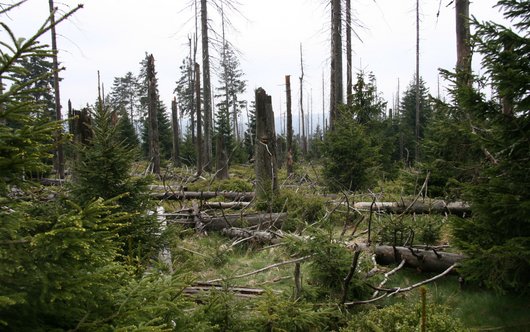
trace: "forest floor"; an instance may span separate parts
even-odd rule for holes
[[[244,277],[239,276],[294,258],[281,244],[271,245],[259,243],[253,240],[228,238],[218,232],[197,232],[193,229],[180,226],[169,227],[171,235],[170,249],[174,268],[184,267],[194,275],[194,279],[201,282],[222,279],[219,283],[226,287],[230,286],[258,288],[291,295],[295,293],[294,264],[286,264]],[[455,317],[459,318],[466,327],[474,331],[528,331],[530,327],[530,304],[524,298],[513,295],[500,295],[478,287],[460,283],[457,275],[449,275],[426,285],[427,302],[446,305]],[[218,181],[207,177],[196,180],[186,169],[168,171],[157,184],[195,191],[252,191],[253,170],[252,165],[238,165],[231,168],[229,180]],[[415,244],[424,244],[429,240],[429,245],[447,245],[451,243],[450,219],[455,217],[428,215],[415,215],[404,218],[397,227],[414,227],[416,234]],[[295,193],[310,200],[314,197],[326,193],[325,186],[320,182],[317,165],[298,169],[295,177],[287,178],[283,169],[279,176],[280,190]],[[360,193],[350,193],[351,199],[371,201],[374,196],[380,201],[394,201],[403,198],[405,190],[400,182],[394,181],[382,183],[376,189],[380,192]],[[407,268],[403,268],[390,277],[385,287],[405,287],[426,279],[434,275]],[[376,214],[373,221],[372,240],[383,242],[388,240],[388,223],[396,222],[390,216]],[[302,295],[308,298],[318,298],[318,285],[312,284],[310,267],[311,263],[301,262]],[[344,212],[337,209],[330,218],[333,236],[338,239],[345,228],[351,232],[355,219],[345,221]],[[418,303],[420,296],[418,288],[367,306],[391,304],[397,302]],[[159,202],[168,213],[200,205],[199,201],[167,201]],[[301,235],[309,226],[306,221],[298,219],[287,227]],[[362,254],[359,266],[358,275],[369,270],[372,265],[369,255]],[[224,210],[222,214],[255,212],[256,204],[252,203],[244,210]],[[366,241],[366,222],[361,222],[357,233],[363,234],[356,241]],[[326,198],[323,203],[328,214],[333,210],[333,199]],[[381,273],[369,282],[376,285],[382,280]],[[289,212],[296,209],[287,204],[282,208]],[[379,267],[385,273],[396,266]],[[205,213],[220,215],[220,211],[209,210]],[[359,219],[366,211],[357,211]],[[214,201],[225,201],[221,197]],[[456,248],[448,249],[457,252]],[[189,174],[184,176],[175,174]]]

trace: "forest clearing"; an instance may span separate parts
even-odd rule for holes
[[[352,70],[352,36],[356,35],[351,0],[326,0],[330,42],[327,85],[329,89],[326,114],[313,123],[312,102],[305,104],[304,51],[300,43],[298,86],[288,72],[281,78],[284,113],[273,108],[273,96],[260,86],[253,90],[253,100],[241,99],[248,86],[238,60],[240,53],[225,35],[225,10],[238,10],[235,0],[190,1],[195,31],[189,39],[189,54],[181,61],[169,110],[160,95],[154,54],[146,52],[137,75],[130,72],[116,79],[107,93],[98,72],[91,104],[75,109],[69,101],[62,111],[60,92],[62,67],[56,29],[83,10],[83,5],[58,7],[50,0],[48,17],[33,35],[20,38],[10,27],[9,15],[32,1],[11,2],[0,5],[0,331],[495,331],[528,331],[530,327],[530,78],[530,0],[499,0],[496,5],[511,26],[479,20],[471,14],[469,0],[457,0],[446,5],[454,9],[457,61],[454,68],[439,69],[448,84],[448,96],[432,96],[419,72],[419,0],[416,0],[416,70],[409,86],[390,103],[379,94],[374,73]],[[472,71],[471,58],[480,54],[481,72]]]

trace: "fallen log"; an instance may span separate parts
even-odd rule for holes
[[[267,228],[272,226],[279,227],[287,217],[287,213],[276,213],[254,214],[232,214],[228,215],[211,217],[202,214],[197,216],[195,213],[183,214],[185,213],[178,213],[176,219],[171,219],[171,214],[165,214],[168,224],[175,223],[192,226],[202,230],[220,231],[226,228],[237,227],[254,227],[258,226],[259,229]]]
[[[202,205],[207,208],[212,209],[240,209],[248,207],[251,203],[252,202],[239,201],[236,201],[232,202],[204,202]]]
[[[446,270],[466,257],[460,254],[437,251],[435,249],[427,250],[408,247],[396,247],[385,245],[376,245],[374,251],[376,258],[376,263],[383,265],[398,264],[403,260],[405,260],[405,266],[415,268],[423,272],[441,272]],[[370,247],[364,244],[356,244],[360,250],[367,251],[372,250]]]
[[[233,200],[240,201],[251,201],[254,197],[254,192],[240,192],[218,191],[213,192],[207,191],[176,191],[174,192],[165,192],[159,193],[155,192],[151,193],[151,197],[160,200],[183,200],[196,199],[205,200],[217,197],[222,197]]]
[[[404,201],[405,202],[356,202],[351,206],[355,209],[366,211],[374,211],[397,214],[406,213],[426,214],[430,213],[445,214],[452,214],[462,216],[471,216],[471,208],[469,204],[465,202],[446,202],[442,200],[429,200],[425,202],[421,202],[417,201],[413,203]]]
[[[215,284],[203,282],[197,282],[192,285],[187,287],[183,290],[183,294],[187,296],[194,296],[207,293],[213,291],[227,291],[234,294],[237,298],[254,298],[261,295],[265,292],[263,289],[256,288],[240,287],[225,287],[220,284]]]
[[[442,272],[466,257],[460,254],[443,252],[435,249],[421,249],[410,247],[405,247],[382,245],[376,245],[375,248],[361,243],[343,243],[349,248],[368,252],[373,251],[377,263],[381,265],[399,264],[403,259],[405,266],[415,268],[423,272]],[[243,238],[248,237],[255,241],[265,244],[274,244],[281,242],[281,237],[276,233],[268,231],[258,231],[245,229],[231,228],[226,228],[221,232],[230,237],[234,237]],[[307,239],[291,234],[291,236],[295,236],[303,240]]]

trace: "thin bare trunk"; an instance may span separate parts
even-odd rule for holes
[[[209,52],[208,24],[207,5],[207,0],[201,0],[201,22],[202,44],[203,81],[204,116],[204,145],[203,150],[205,167],[209,170],[212,153],[212,133],[213,129],[211,99],[211,84],[210,75]]]
[[[419,76],[420,78],[419,71],[419,0],[416,0],[416,81],[415,91],[416,95],[416,99],[415,126],[415,162],[419,162],[420,135],[419,136],[420,128],[420,81]]]
[[[346,0],[346,51],[347,73],[347,104],[352,105],[353,90],[352,79],[352,51],[351,28],[352,30],[351,21],[351,0]]]
[[[301,121],[302,125],[301,129],[302,151],[304,156],[308,155],[307,154],[307,146],[306,133],[305,118],[303,106],[303,86],[304,72],[303,63],[302,44],[300,44],[300,58],[301,72],[301,76],[299,77],[300,83],[300,105]]]
[[[55,121],[62,121],[60,96],[59,79],[58,55],[56,31],[55,26],[55,13],[56,9],[53,0],[49,0],[50,19],[52,48],[52,64],[54,73],[53,77],[55,100]],[[63,147],[61,142],[62,138],[62,130],[60,126],[55,135],[56,148],[55,163],[56,171],[61,179],[65,178],[64,167],[64,156]]]
[[[197,175],[201,175],[203,168],[203,145],[201,115],[201,106],[200,71],[200,65],[196,63],[195,66],[195,87],[196,109],[197,115],[196,113],[197,123],[197,146],[196,150],[197,156]]]
[[[341,7],[341,0],[331,0],[331,61],[330,84],[330,121],[329,125],[331,131],[335,126],[338,115],[338,105],[343,103],[342,82],[342,43],[341,34],[342,30]]]
[[[287,137],[286,141],[287,147],[286,145],[287,151],[287,174],[290,175],[293,173],[293,160],[292,139],[293,133],[292,122],[291,97],[290,76],[288,75],[285,76],[286,91],[287,123]]]
[[[172,119],[173,141],[173,149],[172,153],[173,163],[175,167],[181,166],[180,165],[180,158],[179,153],[180,155],[179,142],[179,126],[178,115],[177,102],[175,96],[174,98],[171,105],[172,115]]]

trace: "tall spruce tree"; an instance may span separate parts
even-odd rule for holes
[[[400,103],[399,116],[397,116],[399,131],[403,141],[403,147],[404,153],[403,157],[406,164],[412,164],[415,160],[416,138],[416,84],[414,79],[407,88]],[[418,88],[419,94],[419,102],[420,112],[418,134],[420,145],[425,135],[425,129],[431,119],[432,113],[432,107],[429,99],[428,90],[425,85],[424,81],[420,79],[420,83]]]

